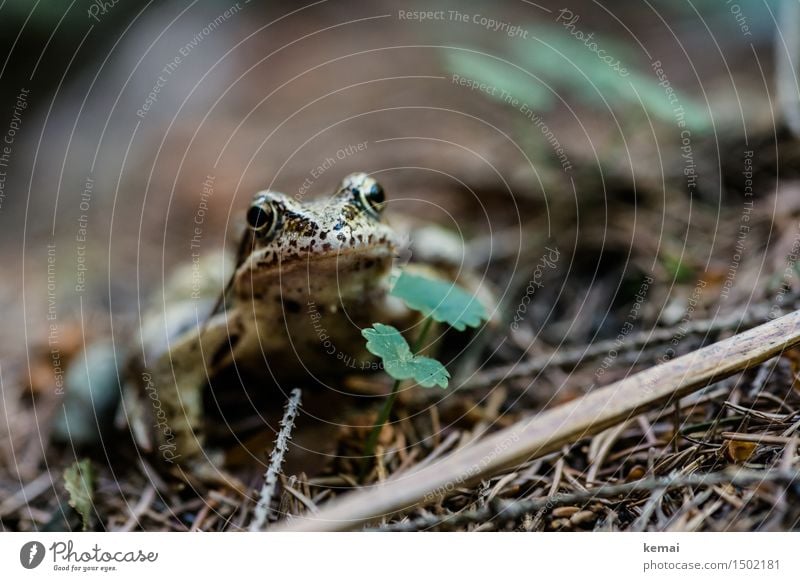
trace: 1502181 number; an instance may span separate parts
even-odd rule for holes
[[[740,559],[735,562],[735,569],[752,570],[779,570],[779,559],[771,559],[767,560],[763,559],[759,560],[755,559]]]

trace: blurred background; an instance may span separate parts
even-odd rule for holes
[[[510,320],[546,247],[560,249],[561,260],[507,339],[483,364],[615,338],[649,279],[636,325],[644,329],[675,325],[692,305],[695,318],[742,313],[755,304],[789,309],[795,299],[794,261],[788,261],[798,230],[797,142],[791,129],[796,104],[796,76],[780,63],[797,48],[797,32],[779,36],[777,22],[798,24],[791,4],[765,0],[379,2],[333,0],[313,4],[229,0],[160,1],[6,0],[0,4],[0,498],[14,499],[23,482],[51,485],[44,467],[76,456],[68,443],[50,447],[72,363],[87,345],[106,344],[107,350],[96,357],[114,378],[113,354],[124,360],[140,311],[165,288],[165,278],[191,260],[197,215],[202,215],[202,253],[234,248],[243,228],[243,215],[254,191],[271,187],[291,195],[316,197],[330,194],[345,174],[365,170],[384,184],[391,218],[418,221],[421,218],[459,232],[468,250],[470,265],[497,287],[504,318]],[[41,507],[21,517],[13,501],[0,510],[4,526],[27,528],[50,518]],[[559,372],[541,380],[558,387]],[[702,344],[703,338],[682,343],[682,350]],[[795,101],[782,102],[781,83]]]

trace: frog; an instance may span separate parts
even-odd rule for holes
[[[247,225],[236,254],[235,269],[223,292],[205,318],[201,317],[197,305],[185,300],[179,319],[191,324],[174,324],[161,312],[158,332],[142,330],[143,356],[132,365],[133,387],[127,391],[138,395],[127,399],[135,438],[145,450],[158,450],[162,459],[180,470],[213,480],[221,472],[216,469],[221,462],[205,444],[204,422],[209,384],[226,369],[248,370],[287,395],[292,386],[313,381],[321,383],[353,371],[352,361],[368,362],[374,359],[366,350],[361,330],[377,321],[391,324],[406,332],[418,323],[420,315],[389,294],[400,265],[408,266],[410,235],[391,226],[384,216],[387,200],[383,186],[370,174],[359,172],[346,176],[330,197],[308,201],[273,190],[257,191],[243,216]],[[443,248],[461,245],[461,240],[444,237],[433,254],[441,257]],[[424,251],[416,268],[430,273],[437,269],[424,263]],[[167,342],[163,337],[177,335]]]

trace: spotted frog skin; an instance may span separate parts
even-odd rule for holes
[[[292,387],[313,381],[322,382],[354,370],[342,361],[370,361],[360,330],[378,320],[405,327],[412,324],[411,313],[389,294],[393,262],[405,247],[407,238],[399,235],[381,218],[385,204],[383,188],[366,173],[348,175],[331,198],[307,202],[273,191],[258,192],[246,213],[248,228],[239,249],[236,269],[219,304],[207,320],[196,315],[196,305],[183,309],[191,313],[189,328],[165,345],[163,337],[176,333],[162,309],[160,330],[141,332],[146,362],[138,365],[135,380],[149,397],[139,398],[140,421],[132,426],[142,447],[160,451],[163,460],[183,466],[205,456],[203,424],[206,388],[223,369],[253,370],[267,382],[288,393]]]

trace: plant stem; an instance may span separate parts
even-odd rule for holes
[[[429,316],[425,321],[418,337],[412,349],[414,354],[417,355],[421,349],[433,323],[433,319]]]
[[[360,480],[364,480],[367,470],[370,458],[373,457],[375,448],[379,437],[383,427],[389,419],[394,403],[399,393],[399,389],[401,384],[401,380],[395,380],[390,394],[385,401],[378,418],[369,435],[364,450],[364,455],[361,468]],[[413,353],[416,355],[422,347],[432,325],[433,319],[429,317],[426,319],[413,347]]]
[[[389,418],[394,402],[399,392],[401,380],[395,380],[391,393],[387,398],[382,408],[377,422],[373,427],[366,442],[362,462],[360,474],[360,480],[363,481],[366,475],[370,460],[373,456],[377,442],[383,427]]]

